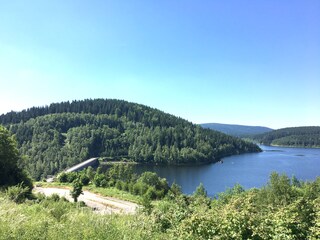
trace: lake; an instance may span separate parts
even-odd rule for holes
[[[266,184],[272,171],[280,173],[285,173],[290,177],[295,176],[301,180],[315,180],[317,176],[320,176],[320,149],[292,148],[260,146],[263,152],[246,154],[228,157],[223,159],[223,163],[218,163],[196,166],[160,166],[140,165],[136,166],[137,172],[150,171],[156,172],[159,176],[167,179],[170,185],[174,181],[181,186],[184,194],[192,194],[198,185],[202,182],[206,189],[209,196],[213,196],[218,193],[224,191],[238,183],[246,189],[256,187],[260,187]]]

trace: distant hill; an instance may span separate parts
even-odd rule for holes
[[[253,135],[260,134],[272,131],[273,129],[265,127],[257,126],[234,125],[230,124],[210,123],[209,123],[204,123],[206,124],[200,124],[203,128],[207,128],[222,132],[229,135],[239,137],[246,137],[250,135]]]
[[[92,157],[109,157],[115,159],[126,159],[141,163],[168,164],[193,164],[215,162],[223,157],[241,153],[262,151],[258,146],[213,130],[206,129],[182,119],[155,109],[142,105],[114,99],[97,99],[57,103],[42,107],[35,107],[19,112],[11,112],[0,116],[0,123],[7,127],[16,137],[21,154],[26,157],[21,158],[20,165],[26,168],[35,179],[39,179],[55,173]]]
[[[285,146],[296,147],[320,147],[320,126],[315,126],[313,127],[301,127],[285,128],[272,131],[264,134],[260,134],[252,137],[253,140],[262,144],[269,145]]]

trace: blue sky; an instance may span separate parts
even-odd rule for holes
[[[265,126],[276,128],[291,126],[320,125],[320,0],[299,1],[290,0],[240,1],[194,1],[183,0],[141,1],[102,0],[82,1],[61,0],[49,1],[36,0],[26,1],[0,1],[0,113],[69,100],[91,98],[117,98],[139,103],[154,107],[197,123],[214,122]]]

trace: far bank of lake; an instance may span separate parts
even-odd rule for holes
[[[195,166],[164,166],[136,165],[137,172],[150,171],[154,171],[160,176],[166,178],[170,184],[174,181],[181,186],[184,193],[188,194],[192,194],[197,186],[202,182],[207,190],[209,196],[213,196],[218,193],[224,191],[238,183],[245,188],[261,187],[267,183],[271,172],[275,171],[279,173],[285,173],[290,177],[294,175],[301,180],[315,180],[320,174],[320,149],[300,148],[293,148],[266,146],[260,146],[263,152],[246,154],[228,157],[223,159],[223,163],[218,163]]]

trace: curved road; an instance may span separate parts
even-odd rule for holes
[[[110,197],[104,197],[87,191],[83,191],[83,193],[78,197],[78,201],[84,201],[87,206],[92,208],[96,212],[102,214],[122,213],[125,214],[135,214],[138,208],[138,205],[134,203]],[[64,197],[70,201],[74,201],[70,195],[70,189],[54,188],[51,187],[47,188],[39,187],[35,187],[34,190],[37,193],[41,193],[47,196],[54,194],[58,194],[60,197]]]

